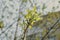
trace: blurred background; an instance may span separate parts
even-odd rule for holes
[[[24,26],[27,26],[23,23],[26,22],[24,17],[27,13],[26,10],[29,9],[29,10],[33,9],[34,6],[36,6],[36,10],[38,14],[39,13],[40,14],[41,12],[41,16],[43,19],[38,21],[34,23],[31,29],[29,28],[27,29],[26,36],[24,40],[60,40],[60,0],[0,0],[0,40],[23,40],[22,36],[23,37],[24,28],[27,28]]]

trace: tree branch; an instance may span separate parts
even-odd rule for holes
[[[25,35],[27,30],[29,26],[29,22],[27,22],[28,24],[25,30],[24,31],[23,35],[24,33],[24,35],[22,39],[23,40],[25,39]]]
[[[18,26],[17,26],[15,31],[14,40],[16,40],[17,30],[18,30]]]
[[[4,26],[7,27],[6,29],[1,32],[0,36],[4,33],[5,33],[6,30],[12,27],[13,24],[17,22],[17,21],[16,19],[13,23],[8,26]],[[17,17],[16,16],[16,18],[17,18]]]
[[[43,36],[41,40],[45,40],[44,39],[49,33],[55,26],[59,21],[60,19],[58,19],[51,27],[49,31],[48,29],[48,32]]]

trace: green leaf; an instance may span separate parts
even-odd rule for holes
[[[32,10],[29,10],[28,8],[27,13],[25,16],[25,19],[29,21],[30,24],[29,27],[31,29],[34,23],[35,22],[41,20],[42,20],[42,16],[41,18],[37,11],[36,6],[34,6]]]
[[[32,29],[32,27],[33,26],[29,25],[29,28]]]
[[[0,28],[3,28],[4,26],[4,25],[3,21],[0,21]]]

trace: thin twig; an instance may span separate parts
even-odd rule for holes
[[[14,40],[16,40],[17,30],[18,30],[18,26],[17,26],[15,31]]]
[[[50,29],[42,38],[41,40],[45,40],[44,39],[49,33],[55,26],[59,21],[60,19],[58,19]]]
[[[22,39],[24,40],[25,39],[25,35],[27,30],[29,26],[29,21],[28,24],[25,30],[24,31],[23,35],[24,33],[24,35]]]
[[[4,26],[7,27],[6,29],[1,32],[0,37],[4,32],[5,34],[5,31],[12,27],[13,24],[17,22],[17,21],[16,19],[13,23],[8,26]],[[17,17],[16,16],[16,18],[17,18]]]

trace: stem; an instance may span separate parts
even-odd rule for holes
[[[17,23],[16,30],[15,31],[14,40],[16,40],[16,38],[18,27],[18,23],[20,20],[20,18],[18,18]]]
[[[26,32],[29,26],[29,21],[28,24],[26,28],[26,30],[25,28],[23,35],[24,33],[24,37],[21,39],[25,40]]]
[[[14,40],[16,40],[16,38],[18,27],[16,27],[14,38]]]

